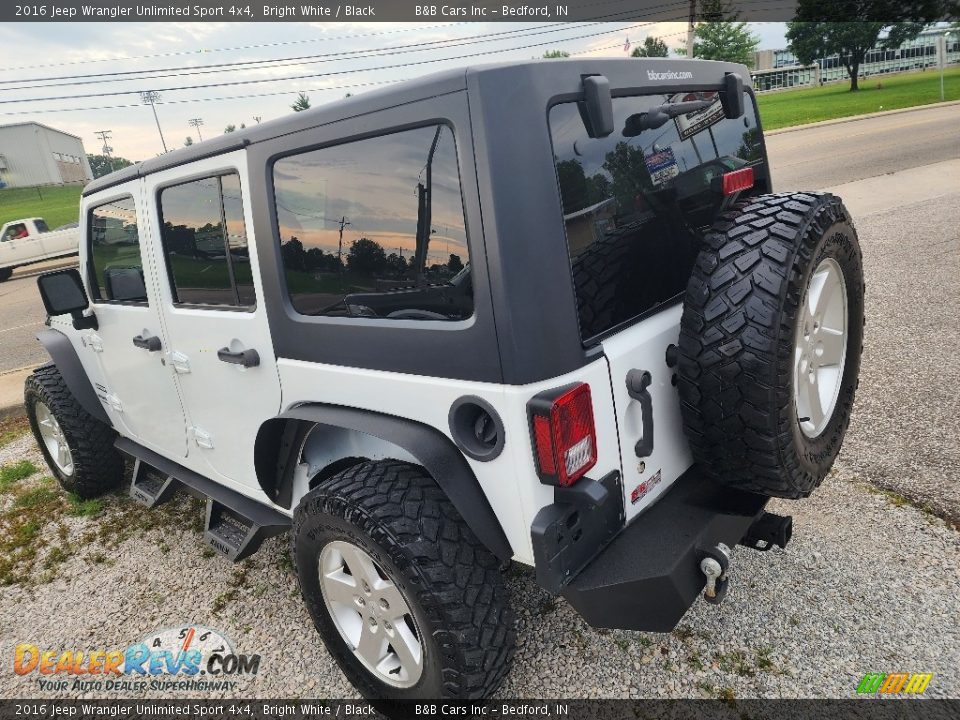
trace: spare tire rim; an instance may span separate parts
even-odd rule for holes
[[[795,407],[800,428],[807,437],[814,438],[822,434],[834,414],[842,383],[848,336],[847,294],[842,270],[834,259],[827,258],[821,261],[811,276],[805,292],[798,319],[795,345],[793,380]]]
[[[43,442],[51,459],[61,473],[65,476],[72,476],[74,469],[74,465],[71,451],[61,427],[47,405],[42,402],[36,402],[35,409],[36,421]]]
[[[378,679],[394,687],[405,688],[415,685],[422,675],[424,656],[422,638],[408,604],[397,586],[367,552],[350,542],[333,540],[324,547],[319,558],[320,587],[326,607],[341,637],[361,663]]]

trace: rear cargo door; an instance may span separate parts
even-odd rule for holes
[[[674,370],[666,362],[666,349],[677,342],[681,309],[678,303],[669,308],[606,339],[602,344],[609,366],[623,469],[624,505],[627,521],[654,502],[693,462],[683,431]],[[643,383],[636,380],[649,372],[649,385],[641,392],[636,392]],[[628,386],[628,379],[633,381],[633,388]]]

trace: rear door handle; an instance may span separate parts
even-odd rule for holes
[[[640,458],[651,456],[654,448],[654,428],[652,398],[648,388],[652,381],[652,376],[647,370],[631,369],[628,373],[626,379],[627,390],[630,397],[640,403],[643,429],[643,435],[635,445],[635,455]]]
[[[160,350],[162,346],[160,338],[156,336],[148,336],[138,335],[133,337],[132,342],[136,347],[148,350],[150,352],[155,352]]]
[[[257,367],[260,363],[260,358],[258,352],[253,349],[249,349],[235,352],[231,351],[226,346],[218,351],[218,359],[224,363],[240,365],[244,367]]]

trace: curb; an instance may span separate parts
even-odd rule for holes
[[[770,136],[814,128],[823,127],[869,119],[882,116],[887,116],[919,111],[928,109],[960,105],[960,100],[938,102],[891,110],[851,116],[840,118],[814,122],[766,131],[764,131],[764,136]]]
[[[26,413],[22,400],[20,400],[0,407],[0,420],[4,420],[12,418],[23,417]],[[37,364],[0,372],[0,385],[2,385],[6,376],[31,371],[37,367]]]

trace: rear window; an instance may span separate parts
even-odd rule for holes
[[[605,138],[591,139],[587,134],[576,102],[551,107],[549,118],[569,252],[578,305],[581,336],[584,343],[675,298],[685,290],[703,230],[712,223],[723,202],[718,179],[726,172],[762,162],[762,146],[752,97],[746,94],[744,115],[737,119],[726,119],[714,92],[633,96],[613,99],[615,132]],[[713,99],[709,107],[674,118],[654,119],[658,105]]]

